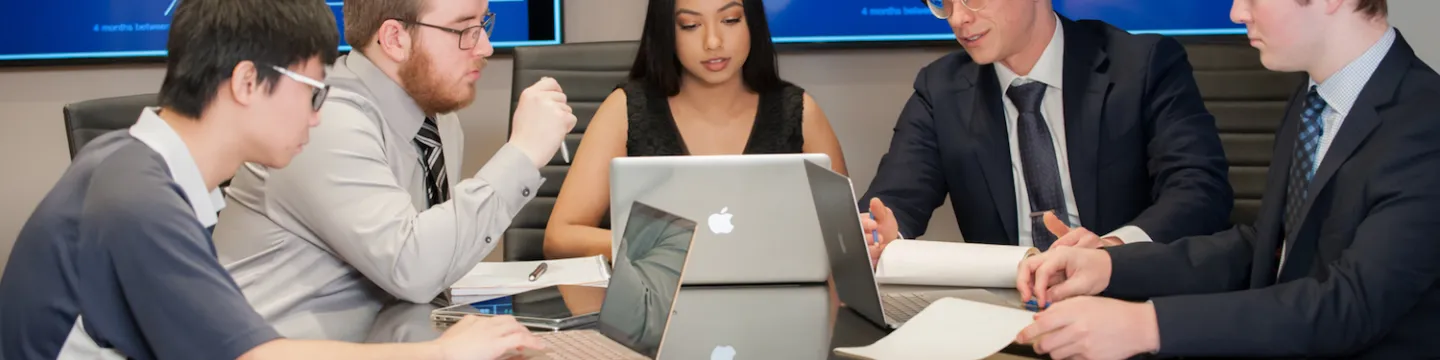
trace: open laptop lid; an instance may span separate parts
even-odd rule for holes
[[[598,319],[598,331],[612,340],[650,358],[656,357],[666,331],[694,238],[696,222],[636,201],[630,208],[629,225],[625,230],[623,240],[613,264],[613,270]]]
[[[684,285],[713,285],[823,283],[828,279],[829,269],[823,244],[818,242],[819,230],[815,222],[804,165],[808,162],[828,167],[831,161],[826,154],[763,154],[759,155],[723,155],[620,157],[612,160],[610,190],[610,226],[612,230],[612,253],[617,250],[626,229],[629,206],[637,200],[697,222],[697,234]],[[746,259],[750,264],[740,267],[735,259]],[[754,249],[766,249],[758,253]]]
[[[837,294],[840,301],[867,319],[882,327],[887,326],[877,283],[875,279],[869,253],[869,248],[865,242],[856,199],[850,179],[827,168],[807,164],[806,168],[821,230],[829,257]]]

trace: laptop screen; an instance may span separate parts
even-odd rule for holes
[[[639,353],[651,358],[655,357],[669,320],[696,229],[695,222],[635,201],[630,209],[630,213],[619,249],[616,253],[613,269],[598,321],[598,330],[609,338]]]
[[[837,295],[841,303],[880,325],[884,325],[883,310],[872,268],[869,252],[860,222],[858,206],[850,179],[826,168],[807,163],[806,168],[821,230],[825,242]]]

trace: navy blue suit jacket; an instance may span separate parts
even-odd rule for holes
[[[1218,234],[1183,239],[1171,244],[1133,244],[1109,248],[1113,266],[1109,287],[1103,295],[1133,299],[1152,298],[1158,321],[1162,356],[1332,357],[1390,359],[1440,359],[1440,240],[1435,231],[1440,228],[1440,115],[1435,105],[1440,96],[1440,76],[1420,60],[1401,36],[1364,87],[1316,171],[1301,211],[1300,225],[1281,234],[1289,168],[1307,88],[1297,89],[1278,133],[1259,216],[1254,226],[1240,226]],[[1275,254],[1284,240],[1289,251],[1282,270]]]
[[[1153,35],[1134,35],[1099,21],[1073,21],[1061,17],[1065,37],[1063,106],[1070,178],[1082,225],[1101,235],[1127,225],[1138,225],[1156,242],[1169,242],[1184,236],[1210,234],[1228,228],[1234,195],[1227,179],[1228,169],[1214,119],[1204,106],[1183,47],[1174,39]],[[883,157],[875,179],[861,201],[862,212],[872,197],[880,197],[897,217],[902,234],[913,238],[924,233],[933,211],[950,195],[959,226],[966,242],[1017,245],[1018,239],[1018,217],[1012,166],[1002,100],[1003,93],[993,66],[977,64],[963,51],[941,58],[920,71],[915,81],[914,92],[898,120],[888,153]]]

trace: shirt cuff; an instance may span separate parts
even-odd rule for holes
[[[1155,305],[1153,300],[1147,300],[1146,304],[1150,305],[1153,312],[1155,312],[1156,319],[1157,339],[1156,344],[1156,349],[1146,353],[1153,356],[1159,354],[1163,341],[1160,340],[1159,327],[1159,321],[1158,310],[1153,310],[1155,309]]]
[[[1142,242],[1153,242],[1150,236],[1142,229],[1137,226],[1132,225],[1127,225],[1101,237],[1114,237],[1119,239],[1126,244]]]
[[[523,151],[514,145],[506,143],[479,171],[476,177],[491,185],[501,197],[517,200],[515,203],[527,202],[536,196],[541,184],[545,181],[534,164]]]

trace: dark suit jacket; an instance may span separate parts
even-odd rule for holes
[[[1402,37],[1398,39],[1363,89],[1314,175],[1299,227],[1281,235],[1288,172],[1307,89],[1302,87],[1293,97],[1277,139],[1259,217],[1254,227],[1242,226],[1215,235],[1187,238],[1171,244],[1132,244],[1108,249],[1113,261],[1112,279],[1105,295],[1135,299],[1153,297],[1163,355],[1355,357],[1386,359],[1440,358],[1440,285],[1440,184],[1440,113],[1434,110],[1440,95],[1440,76],[1416,57]],[[1284,238],[1290,251],[1277,280],[1277,249]]]
[[[1167,242],[1189,235],[1210,234],[1228,228],[1233,192],[1227,180],[1228,170],[1215,122],[1204,106],[1183,47],[1174,39],[1153,35],[1133,35],[1099,21],[1073,21],[1061,17],[1065,36],[1063,106],[1070,178],[1082,225],[1101,235],[1126,225],[1139,225],[1154,241]],[[924,233],[933,211],[950,195],[959,227],[967,242],[1018,245],[1018,221],[1015,186],[1000,84],[993,65],[978,65],[963,51],[941,58],[920,71],[914,85],[914,92],[898,120],[888,154],[883,157],[875,179],[860,203],[865,210],[871,197],[879,197],[894,211],[904,235],[914,237]]]

